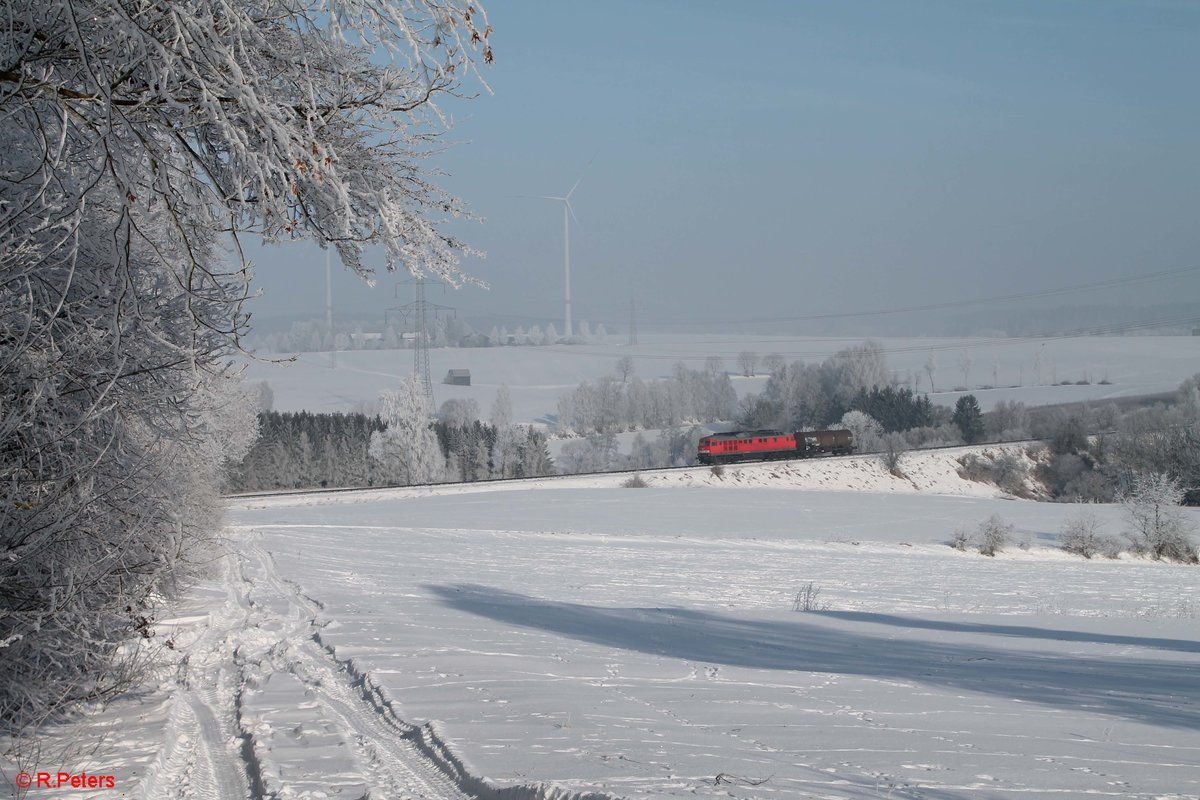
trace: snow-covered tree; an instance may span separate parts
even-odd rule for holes
[[[446,330],[446,320],[439,317],[432,320],[430,326],[430,339],[429,343],[431,347],[442,348],[447,347],[449,343]]]
[[[635,368],[634,361],[630,356],[626,355],[619,358],[615,368],[617,373],[621,378],[623,383],[627,382],[629,378],[633,373]]]
[[[444,401],[439,411],[439,417],[449,426],[462,428],[469,427],[481,417],[478,402],[471,398],[464,399],[449,399]]]
[[[1030,416],[1024,404],[1015,400],[1002,400],[997,402],[990,412],[984,415],[987,433],[998,440],[1017,440],[1029,437]]]
[[[836,353],[832,358],[832,366],[840,372],[839,383],[843,391],[852,397],[862,391],[869,391],[875,388],[890,385],[891,381],[882,347],[879,343],[868,340],[862,344],[850,347]]]
[[[427,397],[419,381],[410,376],[403,381],[398,391],[381,393],[380,398],[380,416],[386,426],[385,430],[372,434],[370,442],[370,455],[383,466],[387,478],[401,485],[431,483],[442,479],[445,473],[445,461],[435,433],[431,425],[432,410]]]
[[[510,391],[505,383],[498,388],[492,405],[490,419],[493,426],[499,430],[509,427],[513,424],[513,411]]]
[[[520,469],[521,461],[521,454],[520,450],[521,440],[517,429],[511,426],[497,429],[495,442],[492,453],[492,476],[498,478],[506,478],[517,477]]]
[[[564,444],[558,459],[560,469],[566,474],[608,471],[614,468],[617,457],[615,436],[610,435],[594,434],[586,438],[573,439]]]
[[[269,411],[273,409],[274,403],[274,393],[268,381],[260,381],[246,385],[246,390],[249,395],[251,403],[255,411]]]
[[[240,309],[250,280],[239,239],[248,232],[275,242],[304,236],[335,246],[344,264],[365,276],[364,248],[379,244],[387,268],[423,268],[457,282],[464,245],[441,229],[440,220],[464,213],[461,203],[436,187],[419,165],[442,121],[432,101],[456,88],[476,57],[491,60],[487,21],[472,0],[308,0],[216,0],[182,3],[147,0],[13,0],[0,13],[0,343],[0,484],[6,488],[0,523],[0,723],[21,727],[80,697],[99,698],[130,674],[113,667],[130,632],[149,635],[153,602],[173,583],[219,521],[217,446],[251,442],[252,432],[230,437],[212,420],[230,413],[223,397],[227,359],[246,325]]]
[[[1180,507],[1184,494],[1177,481],[1162,473],[1134,474],[1130,489],[1123,502],[1130,527],[1129,537],[1135,548],[1153,558],[1195,563],[1198,559],[1197,549],[1191,538],[1192,527]]]
[[[552,322],[547,324],[545,331],[545,336],[546,344],[556,344],[559,338],[559,334],[555,325]]]
[[[862,411],[852,410],[843,415],[839,422],[838,427],[850,430],[857,450],[864,453],[878,452],[883,449],[883,438],[884,430],[882,425],[872,417]]]
[[[964,388],[969,388],[970,372],[973,365],[973,359],[969,350],[965,349],[960,352],[958,360],[958,365],[960,370],[963,374],[963,384]]]
[[[220,228],[234,236],[253,231],[272,241],[308,236],[333,245],[348,268],[368,275],[362,255],[366,246],[378,244],[387,269],[423,269],[458,282],[460,255],[468,249],[438,226],[445,216],[465,213],[461,203],[432,184],[417,163],[442,123],[434,101],[457,88],[478,54],[491,60],[487,18],[472,0],[400,0],[369,4],[354,0],[214,0],[182,6],[150,0],[40,0],[9,4],[0,31],[0,89],[10,177],[54,196],[57,220],[80,212],[101,189],[112,203],[110,225],[128,225],[137,239],[154,235],[145,225],[154,214],[162,235],[190,243],[199,229]],[[204,253],[182,249],[185,286],[197,292],[214,265]],[[17,170],[18,153],[31,157]]]
[[[472,327],[462,318],[457,315],[453,315],[444,321],[445,336],[450,346],[461,346],[464,339],[474,333]]]
[[[755,370],[758,362],[758,358],[757,354],[751,351],[743,351],[739,353],[737,360],[738,365],[744,377],[753,377],[755,374]]]

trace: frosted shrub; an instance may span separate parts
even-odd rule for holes
[[[882,446],[880,454],[880,461],[882,465],[890,474],[901,478],[905,477],[901,464],[908,447],[903,434],[896,432],[886,434],[881,438]]]
[[[1002,490],[1015,496],[1026,497],[1030,494],[1025,485],[1026,470],[1018,454],[1006,451],[995,453],[990,451],[983,454],[969,453],[959,459],[959,475],[965,479],[977,482],[994,484]]]
[[[954,533],[950,543],[953,548],[960,551],[965,551],[971,540],[971,534],[964,528],[959,528]]]
[[[994,556],[1011,542],[1013,531],[1013,526],[998,515],[993,515],[979,525],[977,540],[978,550],[984,556]]]
[[[622,488],[649,488],[649,483],[639,474],[635,474],[621,483]]]
[[[1130,491],[1123,501],[1130,526],[1127,535],[1135,551],[1153,558],[1190,563],[1200,562],[1200,555],[1191,539],[1191,526],[1184,516],[1181,506],[1184,494],[1177,481],[1164,473],[1135,475]]]
[[[1109,554],[1119,553],[1120,547],[1118,541],[1100,532],[1100,522],[1096,516],[1089,512],[1067,522],[1059,536],[1060,546],[1064,551],[1082,556],[1089,559],[1096,555],[1114,556]]]

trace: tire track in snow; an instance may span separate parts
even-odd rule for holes
[[[321,636],[323,606],[303,593],[299,586],[278,574],[272,556],[250,538],[243,544],[239,604],[248,611],[255,630],[246,631],[236,653],[245,689],[239,706],[240,722],[261,770],[264,794],[273,797],[294,794],[287,784],[288,768],[276,762],[280,733],[271,722],[272,709],[258,715],[257,725],[248,711],[257,701],[255,681],[283,673],[295,679],[303,696],[296,706],[307,710],[313,728],[332,728],[351,754],[358,771],[352,780],[366,788],[365,797],[429,800],[613,800],[609,795],[538,785],[499,786],[470,774],[430,725],[417,726],[403,720],[395,710],[386,690],[378,685],[352,660],[341,660]]]
[[[232,589],[233,557],[228,555],[223,561],[223,580],[227,595],[221,606],[210,613],[208,627],[192,645],[178,667],[172,713],[168,724],[166,749],[148,771],[140,786],[143,800],[248,800],[257,770],[244,759],[235,722],[235,700],[228,678],[233,659],[232,641],[246,622],[247,612]]]

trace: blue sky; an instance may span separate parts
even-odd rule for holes
[[[445,105],[458,122],[447,138],[459,143],[435,161],[448,174],[442,181],[486,220],[455,229],[489,256],[466,267],[493,286],[490,292],[469,288],[436,299],[469,314],[482,311],[562,324],[562,217],[559,205],[518,195],[565,194],[595,154],[572,201],[580,224],[572,230],[572,285],[576,320],[624,322],[630,297],[636,292],[643,322],[801,315],[836,308],[881,308],[1034,290],[1200,265],[1200,90],[1200,2],[1081,0],[973,0],[781,2],[495,0],[487,3],[497,61],[486,73],[495,94]],[[323,256],[315,248],[290,246],[257,253],[260,315],[323,313]],[[1080,293],[1071,303],[1200,299],[1200,277],[1192,276],[1120,291]],[[382,274],[374,291],[341,274],[335,289],[337,307],[368,311],[392,306],[395,278]]]

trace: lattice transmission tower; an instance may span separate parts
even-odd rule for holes
[[[630,306],[629,339],[628,344],[631,346],[638,344],[637,329],[636,304],[636,298],[632,298]]]
[[[404,328],[411,328],[414,355],[413,376],[418,383],[433,409],[433,399],[429,351],[430,342],[429,323],[430,313],[454,312],[454,308],[427,302],[425,294],[425,277],[417,277],[412,280],[401,282],[396,289],[397,296],[402,285],[413,284],[415,297],[413,302],[389,309],[385,313],[385,325],[392,314],[399,315]]]

